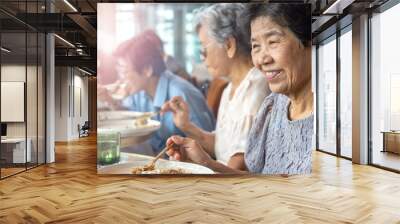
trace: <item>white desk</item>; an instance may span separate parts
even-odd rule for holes
[[[11,150],[7,147],[14,147],[12,149],[12,163],[20,163],[31,162],[31,146],[32,142],[30,138],[26,138],[28,143],[26,149],[26,155],[25,152],[25,138],[4,138],[6,139],[1,139],[2,148],[2,152],[7,150]],[[3,147],[6,147],[4,150]],[[27,159],[26,161],[24,160]]]

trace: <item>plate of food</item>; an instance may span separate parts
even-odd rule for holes
[[[206,167],[196,164],[176,161],[162,160],[158,160],[153,167],[148,168],[149,161],[143,160],[138,160],[138,161],[122,163],[115,164],[98,168],[98,174],[132,174],[137,175],[160,174],[215,174],[212,170]]]
[[[121,137],[126,137],[143,136],[151,134],[160,128],[161,125],[159,121],[149,119],[145,124],[139,124],[133,120],[118,120],[103,122],[99,122],[98,129],[99,127],[99,132],[104,129],[116,131],[120,133]]]
[[[141,136],[148,135],[152,133],[160,128],[160,122],[150,118],[157,113],[153,112],[145,112],[123,111],[107,111],[98,113],[98,127],[101,129],[110,129],[121,133],[121,137],[137,136]]]
[[[123,111],[105,111],[98,113],[98,131],[100,134],[103,130],[107,131],[111,130],[120,133],[121,141],[121,147],[128,147],[134,145],[139,144],[149,139],[152,135],[155,132],[161,127],[161,123],[159,121],[150,119],[157,113],[153,112],[145,112]]]

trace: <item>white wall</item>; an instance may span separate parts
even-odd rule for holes
[[[83,76],[81,72],[75,68],[69,67],[56,67],[56,78],[55,109],[56,128],[55,139],[57,141],[67,141],[79,138],[78,128],[78,124],[83,125],[88,119],[88,78]]]
[[[68,67],[56,67],[55,70],[55,141],[68,141],[68,119],[69,115],[68,110],[69,107],[68,102],[69,98],[68,93],[68,87],[70,83],[70,78],[68,74]]]

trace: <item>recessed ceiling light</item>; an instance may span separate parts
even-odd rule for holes
[[[56,34],[53,35],[65,43],[73,48],[75,48],[75,45],[74,45],[70,42],[60,36]]]
[[[342,14],[344,9],[353,3],[356,0],[336,0],[333,4],[328,7],[322,14]]]
[[[7,53],[10,53],[12,51],[4,47],[1,47],[1,51],[3,51]]]
[[[85,70],[78,67],[78,71],[79,70],[84,73],[90,76],[93,75],[93,74]]]

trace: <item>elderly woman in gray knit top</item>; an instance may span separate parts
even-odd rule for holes
[[[244,157],[247,170],[252,173],[273,174],[307,174],[311,172],[311,161],[313,126],[313,96],[311,88],[311,33],[310,28],[311,21],[310,10],[303,5],[272,4],[250,4],[243,18],[249,23],[248,27],[251,34],[252,57],[254,65],[264,73],[268,80],[269,87],[273,93],[265,99],[258,113],[250,133]],[[191,139],[177,136],[173,136],[167,141],[182,146],[178,149],[172,149],[167,152],[169,156],[183,160],[188,160],[208,167],[219,173],[244,173],[244,171],[235,170],[216,162],[207,154],[197,142]]]

